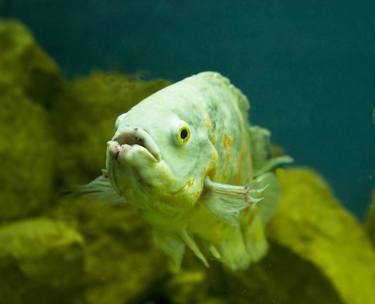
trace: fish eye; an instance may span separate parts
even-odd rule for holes
[[[184,144],[189,140],[190,136],[190,128],[186,125],[184,125],[180,127],[177,134],[177,142],[180,144]]]

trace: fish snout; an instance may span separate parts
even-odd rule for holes
[[[136,128],[129,128],[120,131],[116,133],[112,140],[107,143],[108,151],[114,160],[118,160],[122,153],[126,153],[131,150],[137,150],[142,151],[148,154],[156,161],[160,161],[160,151],[157,145],[149,133],[144,130],[140,128],[134,127]]]

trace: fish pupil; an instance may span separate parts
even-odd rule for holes
[[[184,130],[181,130],[180,137],[183,139],[187,138],[188,134],[187,130],[186,129],[182,129]]]

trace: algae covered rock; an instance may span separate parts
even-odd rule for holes
[[[98,72],[94,72],[89,78],[78,78],[66,86],[65,92],[60,97],[54,109],[54,120],[57,137],[61,145],[58,162],[64,182],[69,185],[86,182],[90,179],[96,177],[105,163],[106,142],[113,136],[114,122],[118,115],[128,110],[141,100],[169,84],[166,80],[144,81],[135,79],[116,73],[107,74]]]
[[[367,216],[366,220],[366,224],[369,236],[375,248],[375,189],[374,189],[372,194],[372,198]]]
[[[20,88],[0,81],[0,157],[1,161],[0,182],[1,187],[0,196],[0,219],[5,220],[13,219],[23,217],[34,213],[42,209],[49,204],[51,196],[54,171],[54,144],[50,127],[48,115],[40,105],[32,102],[29,98],[25,96]]]
[[[150,229],[135,209],[125,204],[113,204],[93,201],[81,198],[72,200],[65,200],[53,211],[52,216],[70,223],[74,227],[82,234],[86,241],[85,249],[85,269],[84,280],[87,286],[82,292],[82,296],[86,303],[96,303],[107,304],[128,303],[137,299],[141,298],[151,290],[155,290],[167,273],[167,261],[165,256],[151,245]]]
[[[51,104],[62,87],[63,82],[61,73],[55,62],[38,46],[29,30],[20,22],[13,20],[4,21],[0,22],[0,78],[21,88],[28,97],[32,100],[47,106]]]
[[[272,241],[296,254],[303,260],[313,265],[332,285],[343,303],[375,303],[375,254],[366,233],[363,228],[350,213],[343,209],[340,203],[336,200],[327,184],[315,173],[306,169],[293,169],[291,170],[279,170],[278,175],[283,194],[278,208],[269,226],[269,235]]]
[[[9,304],[28,303],[72,303],[72,299],[76,294],[81,281],[84,266],[83,261],[83,241],[81,236],[73,229],[63,223],[45,218],[34,219],[16,222],[0,227],[0,302]]]

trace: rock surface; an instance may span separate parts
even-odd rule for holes
[[[63,81],[62,75],[56,63],[38,46],[29,30],[20,22],[13,20],[7,21],[0,21],[0,79],[21,88],[25,95],[32,100],[45,106],[49,107],[56,97],[62,87]]]
[[[59,207],[52,212],[51,216],[67,222],[81,233],[86,241],[85,248],[85,262],[86,266],[83,280],[87,283],[86,289],[82,291],[82,296],[86,303],[102,303],[109,304],[126,303],[141,298],[162,281],[167,274],[166,257],[158,250],[153,247],[150,241],[150,230],[148,226],[134,209],[125,204],[109,204],[87,200],[88,199],[64,200]]]
[[[0,196],[0,220],[7,220],[20,218],[40,211],[48,205],[51,198],[54,175],[54,142],[50,128],[48,113],[38,104],[32,102],[23,92],[21,88],[4,82],[0,81],[0,157],[1,161],[0,182],[1,187]]]
[[[9,304],[30,303],[70,303],[71,299],[77,292],[77,288],[81,286],[82,273],[84,268],[83,259],[83,240],[77,232],[63,223],[45,218],[38,218],[16,222],[0,228],[0,302]]]
[[[375,254],[365,230],[350,213],[343,209],[340,203],[336,200],[329,187],[317,174],[308,169],[293,169],[289,170],[279,170],[278,174],[283,194],[278,208],[269,227],[269,238],[279,245],[287,248],[308,263],[312,264],[332,285],[343,302],[354,304],[375,302]]]

